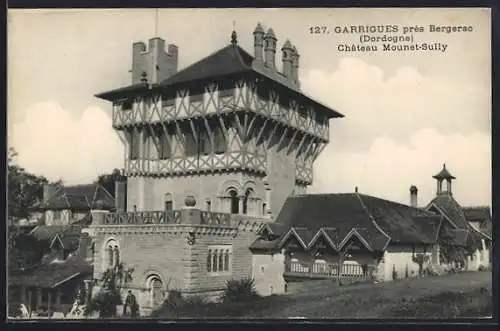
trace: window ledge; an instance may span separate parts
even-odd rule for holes
[[[231,271],[220,271],[218,272],[208,272],[208,275],[211,276],[230,276],[232,274]]]

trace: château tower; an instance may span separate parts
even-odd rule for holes
[[[277,38],[271,28],[266,33],[259,23],[254,32],[254,57],[237,45],[237,34],[233,31],[229,45],[178,72],[178,48],[171,44],[165,52],[165,42],[158,38],[150,39],[148,51],[144,43],[135,43],[133,49],[132,85],[96,95],[113,103],[113,126],[124,145],[127,182],[127,209],[141,211],[170,209],[179,207],[187,196],[195,197],[198,208],[209,211],[258,216],[277,214],[289,194],[303,194],[313,180],[313,163],[328,142],[329,132],[329,119],[344,116],[300,92],[298,52],[288,39],[282,47],[282,73],[278,69],[276,63]]]

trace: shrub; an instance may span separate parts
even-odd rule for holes
[[[228,280],[226,283],[226,287],[221,297],[221,302],[237,302],[244,301],[248,299],[258,297],[255,287],[254,280],[248,277],[238,280]]]
[[[117,305],[121,305],[122,303],[121,297],[119,292],[115,290],[111,291],[104,290],[99,292],[96,296],[89,301],[86,307],[86,313],[89,314],[95,311],[99,312],[99,316],[103,318],[110,317],[114,317],[116,314],[116,309]]]
[[[488,268],[483,265],[480,265],[478,269],[478,271],[482,272],[487,271],[488,271]]]
[[[100,284],[100,289],[96,296],[90,299],[85,310],[85,314],[89,315],[94,312],[98,312],[100,317],[115,317],[117,306],[122,304],[121,296],[120,294],[123,288],[125,288],[132,280],[133,268],[125,268],[124,263],[119,263],[119,264],[106,270],[103,274],[101,280],[94,280],[96,284]]]

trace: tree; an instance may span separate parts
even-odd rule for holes
[[[125,268],[124,263],[120,263],[114,267],[107,269],[99,280],[95,280],[95,284],[99,286],[99,291],[95,297],[90,299],[85,310],[87,315],[93,312],[98,312],[100,317],[115,317],[116,315],[117,306],[122,304],[121,293],[128,283],[132,281],[133,268]]]
[[[97,180],[95,181],[102,186],[110,193],[114,196],[115,192],[115,182],[120,180],[124,180],[125,176],[123,176],[120,170],[116,168],[111,172],[112,173],[99,175]]]
[[[43,199],[43,186],[49,182],[45,177],[36,175],[28,172],[14,162],[17,155],[16,151],[12,148],[9,148],[7,160],[8,184],[8,214],[10,219],[19,219],[28,218],[30,215],[30,208],[36,203]]]
[[[14,227],[10,227],[8,234],[8,260],[9,270],[12,271],[27,268],[40,262],[48,245],[45,243],[38,240],[34,237],[17,229]]]

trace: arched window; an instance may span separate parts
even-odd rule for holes
[[[225,250],[224,255],[224,271],[229,271],[229,250]]]
[[[238,214],[239,212],[239,198],[236,190],[235,189],[231,189],[229,192],[230,199],[231,203],[231,213],[234,214]]]
[[[172,195],[171,193],[167,193],[166,195],[165,193],[165,211],[171,211],[173,210],[173,206]]]
[[[113,265],[113,248],[110,244],[107,248],[107,255],[108,267],[114,266]]]
[[[217,271],[223,271],[224,269],[224,252],[221,250],[219,250],[218,261],[218,267]]]
[[[114,265],[117,266],[120,262],[120,254],[118,246],[115,245],[113,251],[114,249]]]
[[[217,272],[218,270],[217,261],[218,263],[218,250],[214,250],[213,252],[212,261],[212,272]]]
[[[231,249],[230,245],[222,245],[218,246],[214,246],[208,250],[207,261],[207,273],[214,273],[229,272],[231,269],[231,253],[232,249]]]
[[[208,251],[207,260],[207,272],[212,272],[212,250],[210,250]]]
[[[120,249],[118,244],[113,238],[106,243],[105,248],[105,259],[106,263],[105,268],[110,268],[115,266],[119,264],[120,260]]]
[[[249,198],[253,195],[253,190],[251,189],[247,189],[245,193],[244,199],[243,202],[243,214],[247,214],[248,212],[248,202]]]

